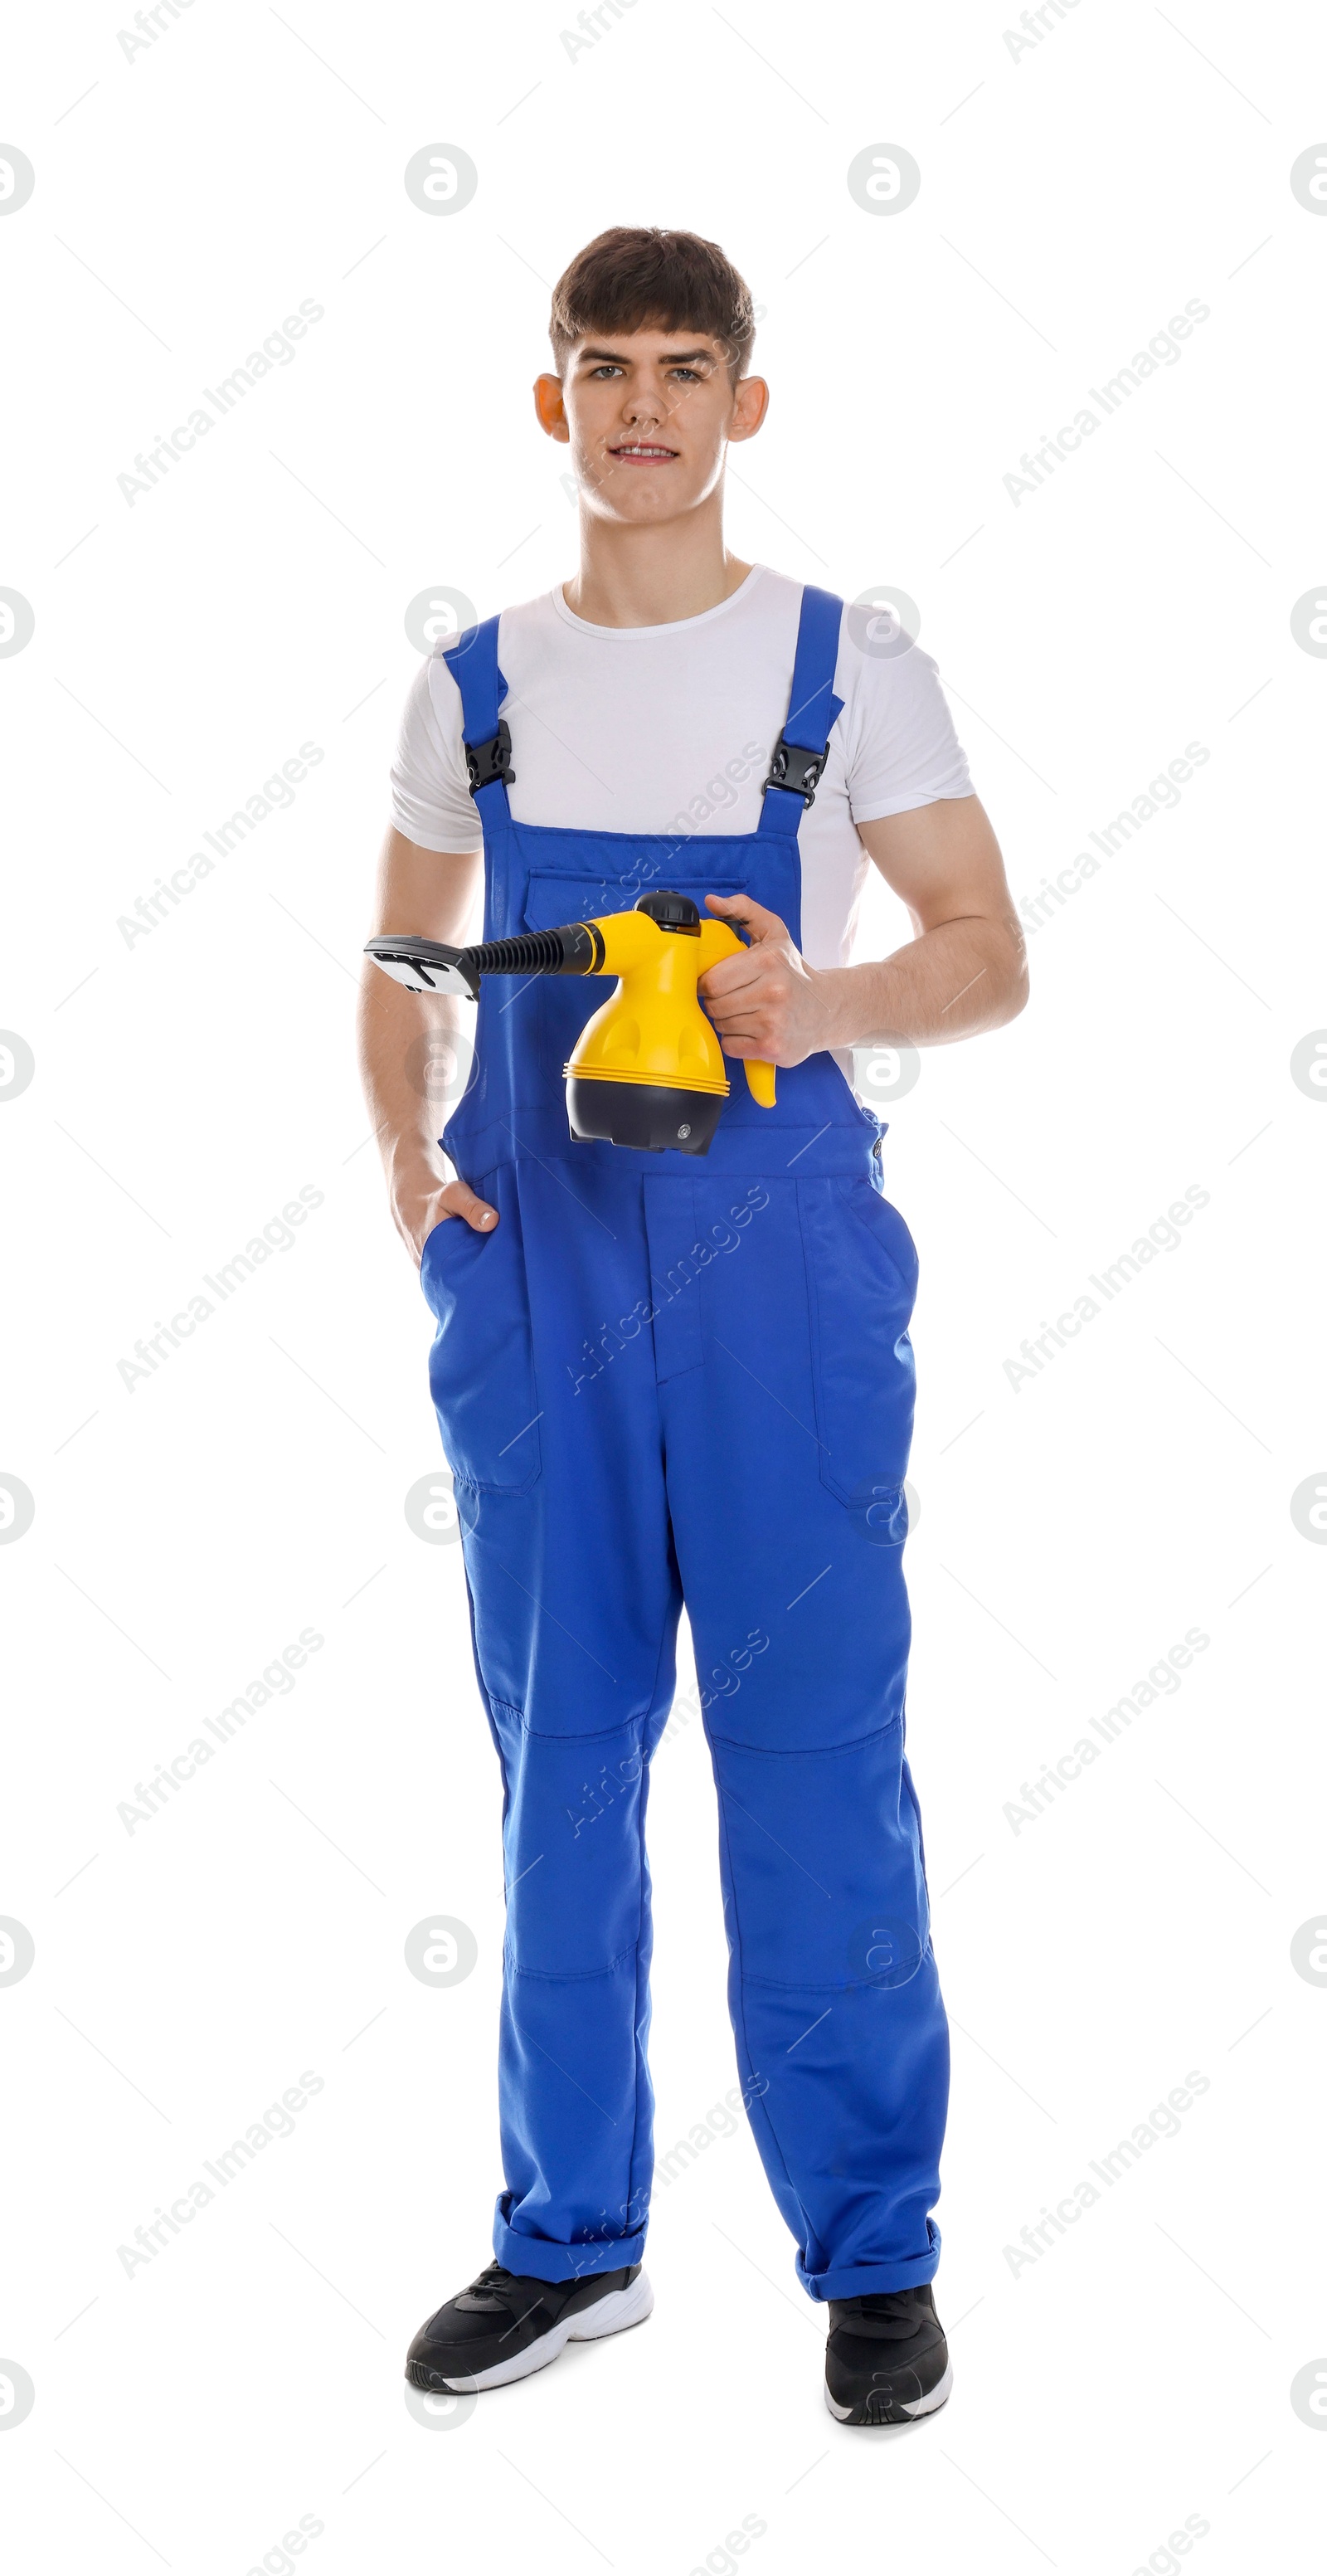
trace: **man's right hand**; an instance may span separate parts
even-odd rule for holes
[[[392,1186],[391,1203],[394,1222],[418,1265],[426,1238],[440,1221],[463,1220],[479,1231],[490,1232],[499,1220],[497,1210],[478,1196],[462,1178],[443,1183],[431,1167],[401,1175]]]

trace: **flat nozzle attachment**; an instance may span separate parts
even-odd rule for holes
[[[487,974],[586,974],[598,971],[604,955],[604,941],[595,923],[574,923],[459,948],[411,935],[399,937],[380,936],[367,942],[364,953],[407,989],[421,993],[455,994],[477,1001],[480,976]]]

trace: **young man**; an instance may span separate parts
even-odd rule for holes
[[[478,1006],[416,998],[368,966],[362,1019],[364,1072],[398,1225],[437,1321],[430,1378],[462,1526],[477,1678],[502,1768],[508,1913],[499,2063],[504,2167],[491,2263],[415,2336],[406,2374],[420,2388],[491,2388],[646,2317],[653,2301],[641,2264],[652,2169],[645,1782],[673,1698],[675,1627],[686,1603],[717,1785],[732,2011],[744,2103],[809,2296],[829,2305],[826,2400],[848,2424],[898,2423],[942,2404],[951,2378],[931,2288],[948,2063],[916,1799],[903,1749],[909,1620],[901,1563],[913,1390],[914,1245],[882,1189],[882,1127],[851,1090],[854,1045],[947,1042],[1006,1022],[1025,1001],[1024,951],[993,832],[972,790],[932,662],[827,594],[731,556],[721,528],[725,447],[760,430],[769,388],[751,373],[751,296],[718,247],[689,234],[615,228],[588,245],[554,290],[554,369],[534,385],[540,426],[568,448],[580,495],[580,571],[549,594],[471,629],[422,667],[406,708],[374,928],[463,940],[482,873],[486,940],[642,907],[686,936],[671,891],[737,927],[745,944],[703,975],[700,987],[732,1084],[708,1152],[639,1150],[571,1135],[562,1067],[608,987],[592,977],[483,980]],[[869,860],[907,905],[917,935],[889,959],[844,965]],[[475,1037],[474,1072],[438,1149],[417,1069],[440,1025]],[[777,1067],[773,1108],[750,1096],[743,1059]]]

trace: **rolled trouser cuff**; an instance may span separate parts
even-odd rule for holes
[[[507,2222],[504,2205],[508,2196],[504,2193],[497,2198],[492,2242],[497,2261],[515,2275],[555,2282],[593,2277],[638,2265],[642,2260],[646,2234],[643,2228],[630,2235],[599,2239],[589,2243],[570,2244],[517,2232]]]
[[[930,2220],[931,2245],[928,2252],[907,2260],[888,2263],[833,2266],[817,2274],[808,2274],[800,2252],[796,2260],[797,2275],[811,2298],[821,2303],[895,2292],[927,2283],[933,2279],[939,2266],[941,2239],[939,2228]]]

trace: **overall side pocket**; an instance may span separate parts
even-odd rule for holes
[[[828,1489],[860,1516],[866,1535],[882,1545],[900,1545],[907,1531],[902,1490],[911,1441],[915,1396],[915,1368],[908,1330],[917,1284],[917,1255],[904,1220],[868,1181],[830,1176],[797,1182],[797,1193],[806,1269],[813,1384],[821,1479]]]
[[[498,1208],[499,1222],[490,1234],[480,1234],[460,1216],[446,1217],[426,1236],[419,1281],[437,1324],[429,1362],[430,1386],[448,1462],[457,1481],[481,1493],[525,1493],[541,1474],[541,1453],[523,1243],[513,1167],[505,1164],[477,1184],[480,1194]]]

